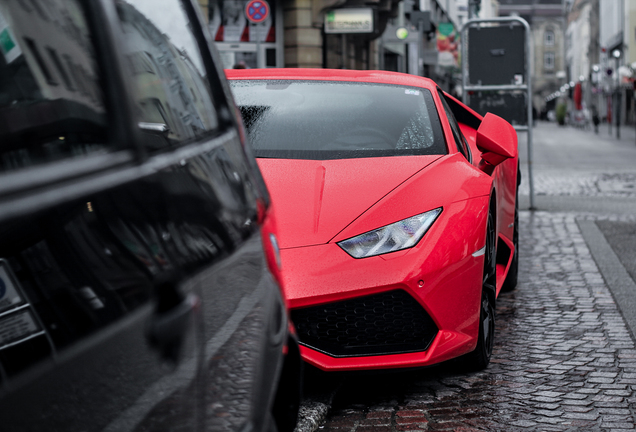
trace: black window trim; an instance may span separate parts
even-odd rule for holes
[[[132,150],[124,150],[119,152],[88,156],[84,158],[59,163],[55,162],[28,168],[5,175],[0,183],[0,222],[34,212],[58,203],[75,199],[91,193],[95,193],[146,177],[162,170],[176,166],[183,166],[189,159],[209,152],[224,145],[228,142],[239,140],[238,131],[231,129],[213,138],[185,145],[171,152],[157,154],[140,164],[134,163],[135,159]],[[31,175],[37,170],[37,176]],[[79,178],[83,181],[75,181]]]
[[[438,86],[437,90],[445,112],[447,115],[447,119],[449,123],[458,152],[466,158],[468,162],[472,164],[472,153],[466,139],[461,131],[461,130],[452,110],[446,99],[445,93]],[[454,130],[453,121],[457,128],[457,132]],[[455,137],[456,132],[458,136]]]
[[[217,112],[219,127],[219,132],[222,133],[229,128],[241,127],[240,119],[237,116],[237,110],[230,103],[233,99],[232,94],[226,79],[220,56],[214,46],[213,40],[207,25],[202,19],[200,11],[200,7],[196,0],[179,0],[182,4],[187,17],[190,23],[197,24],[189,26],[199,49],[203,65],[213,98],[213,103]]]

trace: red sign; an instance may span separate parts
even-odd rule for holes
[[[573,97],[576,111],[577,110],[581,110],[582,108],[582,87],[580,82],[577,82],[574,88],[574,92]]]
[[[270,10],[268,3],[264,0],[252,0],[247,3],[245,10],[245,14],[248,20],[253,23],[259,23],[264,21],[268,17]]]

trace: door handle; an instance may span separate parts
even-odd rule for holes
[[[148,340],[151,346],[160,353],[161,358],[172,363],[177,363],[180,353],[182,344],[186,337],[191,323],[193,312],[199,308],[200,300],[195,294],[189,294],[182,302],[166,311],[153,314],[148,328],[147,335]]]

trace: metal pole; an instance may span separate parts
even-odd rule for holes
[[[531,64],[530,64],[532,44],[530,26],[524,19],[522,23],[526,29],[526,63],[525,67],[526,71],[527,89],[528,130],[527,141],[528,173],[530,201],[530,210],[536,210],[534,199],[533,162],[533,120],[532,111],[533,107],[532,94],[532,87]]]
[[[616,91],[616,131],[617,139],[620,139],[620,118],[622,109],[621,104],[621,96],[620,86]]]
[[[424,48],[423,44],[424,32],[424,22],[421,18],[418,22],[418,76],[424,76],[423,69]]]
[[[607,118],[609,127],[608,132],[611,138],[612,132],[612,121],[614,121],[612,116],[614,115],[613,98],[613,91],[609,93],[607,97],[606,104],[608,108],[608,114]]]
[[[346,43],[347,45],[346,38],[346,34],[343,33],[341,36],[341,47],[342,69],[346,69],[346,57],[347,55],[346,50],[347,50]]]
[[[264,67],[264,63],[263,59],[261,55],[261,38],[258,29],[258,24],[254,23],[253,25],[254,27],[256,39],[257,47],[256,46],[257,52],[257,68],[262,68]]]
[[[527,21],[519,17],[497,17],[499,18],[477,19],[469,20],[463,24],[461,29],[462,47],[462,101],[468,105],[468,93],[467,89],[498,90],[527,90],[527,120],[528,124],[527,128],[528,138],[527,142],[528,172],[528,176],[530,200],[530,210],[536,210],[534,199],[533,160],[532,94],[531,59],[531,52],[532,46],[530,26]],[[510,22],[518,22],[524,26],[526,35],[526,51],[525,72],[526,86],[510,86],[506,85],[498,86],[468,86],[467,65],[469,59],[467,55],[467,45],[469,42],[466,34],[469,27],[474,24],[487,23],[507,23]],[[523,128],[517,128],[517,130],[523,130]]]

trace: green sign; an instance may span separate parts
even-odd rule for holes
[[[448,22],[446,23],[439,23],[438,28],[439,33],[440,33],[445,36],[448,36],[452,34],[454,30],[454,26],[453,23]]]
[[[0,34],[0,46],[5,54],[12,50],[15,46],[15,44],[11,37],[11,36],[8,30],[4,29]]]

